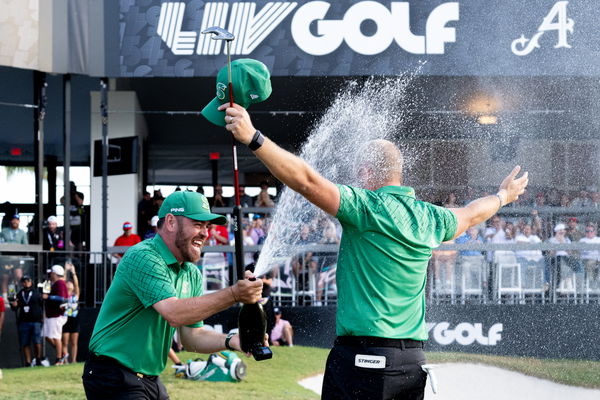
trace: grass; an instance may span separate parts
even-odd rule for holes
[[[247,379],[239,383],[221,383],[188,381],[175,378],[169,365],[161,377],[172,399],[204,398],[233,400],[240,399],[248,400],[257,399],[319,399],[316,394],[299,386],[296,381],[323,372],[328,350],[324,349],[296,346],[292,348],[273,348],[274,358],[268,361],[256,362],[251,359],[245,359],[248,369]],[[600,388],[600,362],[573,360],[555,360],[481,355],[462,353],[427,353],[428,362],[435,363],[451,362],[488,364],[564,384],[592,388]],[[4,379],[0,381],[0,399],[59,399],[83,399],[84,395],[80,377],[82,372],[83,364],[79,363],[60,367],[7,369],[3,369]],[[198,356],[192,353],[180,353],[179,357],[184,360]]]
[[[268,399],[319,399],[316,394],[298,385],[297,381],[323,371],[328,350],[324,349],[295,346],[291,348],[272,347],[274,355],[272,360],[258,362],[244,358],[247,368],[247,377],[241,382],[237,383],[189,381],[173,377],[170,361],[161,378],[172,400],[196,398],[236,400]],[[83,364],[79,363],[59,367],[6,369],[3,370],[4,379],[0,381],[0,399],[21,400],[36,400],[40,399],[72,400],[85,398],[81,380]],[[197,358],[198,354],[182,352],[178,356],[184,362],[189,358]]]

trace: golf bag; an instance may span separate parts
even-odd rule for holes
[[[183,365],[174,365],[171,367],[175,369],[175,376],[184,379],[218,382],[240,382],[246,375],[246,365],[234,352],[226,351],[210,354],[207,362],[201,359],[189,360]]]

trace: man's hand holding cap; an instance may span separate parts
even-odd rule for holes
[[[238,59],[231,62],[231,69],[233,92],[233,97],[235,102],[245,108],[249,107],[250,105],[264,101],[270,96],[272,90],[269,70],[262,62],[252,59]],[[219,72],[217,76],[216,89],[216,97],[200,112],[204,117],[213,124],[223,127],[230,122],[225,120],[225,113],[224,108],[218,107],[224,104],[229,104],[229,91],[227,71],[227,66],[224,66]]]

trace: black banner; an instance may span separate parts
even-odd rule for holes
[[[447,1],[439,0],[385,1],[213,1],[120,0],[120,43],[107,42],[107,55],[116,54],[108,67],[122,77],[143,76],[214,76],[225,63],[226,46],[224,41],[214,40],[202,30],[218,25],[234,34],[235,38],[231,43],[231,53],[234,58],[254,58],[264,62],[274,76],[369,75],[396,75],[420,69],[420,74],[439,75],[512,76],[516,75],[595,76],[600,74],[597,51],[600,46],[597,28],[600,13],[595,0],[556,1],[480,0]],[[109,18],[105,29],[113,31],[117,27]]]
[[[523,356],[541,358],[600,360],[600,341],[597,336],[600,329],[600,305],[572,305],[548,304],[544,305],[453,305],[429,307],[427,314],[429,339],[425,347],[426,351],[448,351],[510,356]],[[294,307],[282,309],[282,318],[290,321],[294,330],[294,343],[300,345],[327,348],[331,347],[335,338],[335,307]],[[7,310],[8,315],[0,349],[0,368],[21,366],[16,325],[11,311]],[[79,361],[86,360],[88,346],[98,309],[81,309],[80,313],[81,327],[79,346]],[[234,307],[213,316],[205,321],[206,328],[225,333],[237,328],[237,316],[240,308]]]
[[[600,305],[573,305],[547,304],[543,305],[453,305],[430,307],[427,312],[429,339],[424,348],[428,351],[443,351],[477,353],[494,355],[523,356],[542,358],[555,358],[600,360],[600,341],[597,336],[600,329]],[[295,344],[327,348],[331,347],[335,338],[335,307],[295,307],[282,309],[282,317],[290,322],[295,330]],[[207,324],[225,332],[236,327],[236,309],[231,309],[206,320]]]

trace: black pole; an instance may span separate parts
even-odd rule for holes
[[[47,205],[46,210],[47,215],[56,215],[57,193],[56,194],[57,171],[57,157],[53,155],[46,157],[47,178],[48,184],[48,201]]]
[[[44,216],[43,189],[44,163],[44,120],[46,109],[46,88],[47,84],[45,80],[45,74],[37,71],[34,74],[34,103],[38,106],[34,111],[34,130],[36,147],[34,155],[35,161],[35,199],[37,207],[37,217],[35,220],[35,242],[41,243],[42,235],[42,224]],[[49,191],[52,188],[48,187]]]
[[[108,111],[108,83],[105,77],[100,83],[101,87],[101,101],[100,106],[101,110],[102,130],[102,252],[106,254],[107,250],[107,197],[108,187],[107,183],[108,167],[107,158],[108,160]],[[105,256],[102,260],[106,260]]]
[[[63,134],[64,158],[63,162],[64,196],[64,225],[65,249],[71,249],[71,228],[70,219],[71,207],[70,174],[71,152],[71,143],[70,139],[71,133],[70,115],[71,107],[71,88],[70,75],[66,74],[63,78]]]

